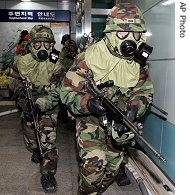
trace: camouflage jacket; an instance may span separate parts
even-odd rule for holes
[[[62,79],[62,76],[64,76],[66,72],[64,67],[62,66],[57,62],[56,64],[49,61],[49,59],[43,62],[38,62],[34,59],[30,53],[29,54],[19,57],[17,64],[18,70],[21,77],[22,78],[26,78],[32,83],[30,83],[32,87],[31,91],[33,96],[34,102],[37,98],[42,97],[48,95],[49,90],[51,89],[51,90],[55,88],[60,82],[59,79],[63,80]]]
[[[66,104],[69,109],[75,114],[80,115],[86,114],[90,114],[87,108],[87,103],[91,95],[85,89],[85,83],[87,82],[87,78],[89,71],[89,65],[85,60],[85,52],[80,54],[76,57],[74,65],[70,68],[62,82],[62,85],[58,87],[54,90],[50,91],[48,96],[43,97],[45,98],[40,98],[36,101],[40,106],[43,111],[50,109],[56,105],[61,98],[62,103]],[[139,79],[136,85],[127,89],[125,93],[121,92],[120,87],[114,85],[113,87],[104,88],[105,95],[110,99],[116,104],[120,105],[125,111],[126,106],[121,105],[129,102],[133,105],[137,105],[138,109],[137,117],[142,115],[147,111],[148,105],[152,102],[153,94],[153,87],[147,66],[143,67],[139,67]],[[94,52],[93,55],[97,55]],[[97,60],[98,62],[98,55]]]
[[[74,58],[68,58],[66,55],[65,51],[62,49],[62,51],[60,52],[58,61],[60,61],[60,65],[61,64],[68,70],[72,65],[74,61]]]

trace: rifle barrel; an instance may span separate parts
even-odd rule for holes
[[[104,97],[103,100],[103,104],[112,114],[113,112],[115,116],[113,116],[115,121],[118,118],[122,118],[122,121],[116,121],[117,122],[123,122],[136,136],[136,137],[142,141],[154,154],[157,158],[163,162],[166,162],[166,158],[164,158],[164,156],[154,149],[154,147],[145,140],[143,136],[142,138],[141,132],[140,132],[138,127],[136,126],[130,121],[129,120],[123,113],[120,109],[113,104],[113,102],[106,97]]]
[[[138,133],[138,128],[132,123],[128,120],[126,116],[123,115],[123,120],[124,124],[126,124],[130,129],[137,137],[139,139],[152,151],[157,158],[163,162],[166,162],[166,158],[160,153],[156,150],[154,148],[151,144],[144,139],[144,137]]]
[[[32,94],[30,89],[29,84],[27,80],[28,79],[23,79],[22,81],[25,89],[26,91],[26,93],[28,101],[30,108],[30,113],[31,111],[34,127],[34,131],[36,139],[37,145],[37,147],[42,157],[44,157],[44,156],[40,143],[39,132],[40,134],[39,128],[38,119],[35,115],[34,110],[34,104]]]

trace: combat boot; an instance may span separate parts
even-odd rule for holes
[[[52,193],[56,191],[56,187],[57,185],[54,175],[51,173],[47,173],[49,174],[42,174],[41,179],[42,188],[44,189],[45,193]]]
[[[42,158],[39,151],[37,150],[39,149],[35,149],[34,148],[33,153],[31,157],[31,161],[37,164],[37,163],[41,163],[39,162],[43,159]]]
[[[119,171],[115,179],[115,183],[116,182],[118,186],[122,186],[129,185],[131,183],[126,173],[125,169],[125,165],[123,162],[120,167]]]

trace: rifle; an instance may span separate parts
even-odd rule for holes
[[[40,142],[40,133],[38,120],[38,116],[34,111],[34,103],[32,94],[30,89],[29,82],[28,83],[27,79],[23,79],[22,81],[26,94],[29,106],[29,112],[31,113],[27,113],[32,116],[32,122],[34,127],[34,131],[36,139],[37,144],[37,148],[41,156],[44,157],[44,154],[43,154]]]
[[[110,117],[111,115],[111,119],[118,123],[122,123],[123,124],[130,129],[131,132],[148,147],[154,154],[157,158],[163,162],[166,162],[166,160],[163,155],[153,148],[153,146],[148,143],[142,136],[142,125],[140,124],[135,125],[130,121],[128,119],[123,113],[121,109],[114,105],[114,103],[109,99],[105,96],[104,92],[99,89],[101,89],[106,86],[111,86],[113,85],[113,81],[111,81],[111,80],[97,86],[93,78],[93,74],[92,71],[90,71],[87,77],[87,82],[86,80],[85,86],[86,90],[94,96],[92,97],[97,97],[102,99],[102,104],[105,109],[107,114],[108,112]],[[104,121],[106,121],[105,119],[104,117]]]
[[[81,53],[87,49],[87,47],[97,42],[99,39],[98,37],[95,37],[94,32],[90,32],[89,34],[84,33],[80,40],[78,48],[78,53]]]

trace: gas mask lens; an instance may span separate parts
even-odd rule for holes
[[[48,59],[49,53],[48,51],[52,45],[51,44],[50,42],[44,42],[38,41],[33,44],[34,49],[38,51],[37,54],[37,58],[41,60],[42,61],[46,61],[44,60]]]
[[[128,37],[130,33],[132,33],[135,40],[138,41],[139,41],[141,37],[141,33],[139,32],[129,32],[121,31],[117,31],[116,34],[117,37],[122,40],[127,38]]]
[[[50,42],[35,42],[33,46],[36,50],[39,50],[41,47],[43,43],[44,48],[47,50],[49,50],[51,46]]]
[[[43,42],[44,47],[48,50],[49,50],[51,46],[50,42]]]
[[[33,46],[36,50],[40,49],[41,47],[41,42],[35,42]]]

